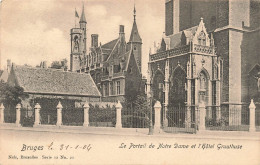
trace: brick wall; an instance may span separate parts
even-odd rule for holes
[[[221,72],[221,102],[228,102],[229,98],[229,33],[226,29],[226,31],[222,31],[215,33],[214,37],[216,49],[217,55],[219,55],[223,60],[223,69],[221,68],[223,75]]]
[[[173,34],[173,0],[170,1],[165,3],[165,30],[166,36]]]
[[[243,35],[243,33],[238,31],[230,30],[229,33],[229,102],[231,102],[240,103],[241,101],[241,59],[241,46]]]
[[[258,0],[251,0],[250,3],[250,26],[254,28],[259,27],[260,25],[260,1]]]
[[[249,26],[249,8],[250,4],[249,0],[230,0],[229,5],[229,25],[237,27],[242,27],[242,21],[243,21],[245,26]]]
[[[241,61],[242,61],[241,65],[242,71],[241,69],[242,77],[242,101],[248,101],[256,95],[257,95],[257,80],[252,76],[254,75],[249,75],[249,73],[253,68],[256,64],[260,64],[260,56],[259,51],[260,53],[260,46],[259,48],[260,42],[260,30],[257,31],[249,33],[245,33],[243,34],[243,38],[241,46],[241,55],[242,53]],[[252,71],[255,72],[250,74],[257,74],[257,71]]]

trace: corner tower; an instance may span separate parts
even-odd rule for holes
[[[133,53],[136,61],[137,61],[138,66],[141,72],[142,56],[142,40],[139,34],[136,22],[136,9],[134,5],[134,13],[133,17],[134,15],[134,20],[131,33],[129,41],[127,44],[128,46],[128,50],[129,50],[133,49]]]
[[[75,71],[79,70],[84,63],[84,61],[86,54],[86,46],[87,48],[86,41],[87,40],[86,33],[86,26],[87,24],[84,11],[84,4],[83,7],[82,12],[79,23],[79,27],[78,28],[75,24],[75,28],[72,28],[70,32],[71,38],[71,45],[70,64],[70,69],[71,71]],[[77,11],[75,14],[75,17],[78,17]]]

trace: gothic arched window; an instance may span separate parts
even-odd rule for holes
[[[74,35],[73,41],[74,45],[73,50],[76,52],[80,51],[79,50],[79,39],[77,35],[75,37]]]
[[[202,30],[198,36],[198,44],[201,45],[205,46],[206,44],[206,35]]]
[[[154,77],[152,85],[154,98],[162,103],[163,103],[164,98],[163,91],[164,79],[165,79],[163,74],[159,71],[157,71]]]
[[[184,105],[185,105],[186,99],[185,82],[186,84],[186,74],[184,70],[183,71],[180,67],[175,70],[170,79],[170,83],[169,100],[169,105],[173,106]]]
[[[200,73],[200,88],[201,90],[205,90],[206,88],[206,80],[207,82],[206,77],[204,73]]]
[[[208,78],[205,72],[203,71],[202,71],[199,76],[200,90],[199,88],[200,92],[199,97],[200,98],[200,102],[203,101],[207,104],[208,104],[208,85],[209,81],[208,83]]]

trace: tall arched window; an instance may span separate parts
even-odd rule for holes
[[[199,95],[200,95],[199,99],[200,97],[200,102],[203,101],[206,103],[207,106],[208,100],[208,82],[209,84],[207,74],[203,71],[202,71],[199,76],[200,76],[199,79],[200,87],[199,91],[200,91]]]
[[[178,105],[184,106],[186,101],[186,92],[185,88],[186,80],[186,74],[184,70],[183,71],[180,67],[176,69],[170,78],[170,86],[169,101],[169,105],[172,106],[180,106]]]
[[[164,84],[164,78],[165,80],[163,73],[162,73],[159,71],[158,70],[155,74],[153,81],[152,87],[153,89],[153,95],[154,99],[155,99],[161,102],[162,104],[164,101],[164,92],[163,94],[164,90],[163,92]]]

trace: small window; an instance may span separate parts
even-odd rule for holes
[[[132,73],[133,71],[131,66],[129,69],[129,73]]]
[[[116,93],[117,91],[117,95],[120,95],[120,81],[117,81],[117,85],[116,83],[117,87],[116,89],[117,89]]]
[[[162,90],[163,90],[163,83],[159,83],[159,89]]]
[[[136,44],[134,47],[134,50],[137,50]]]

